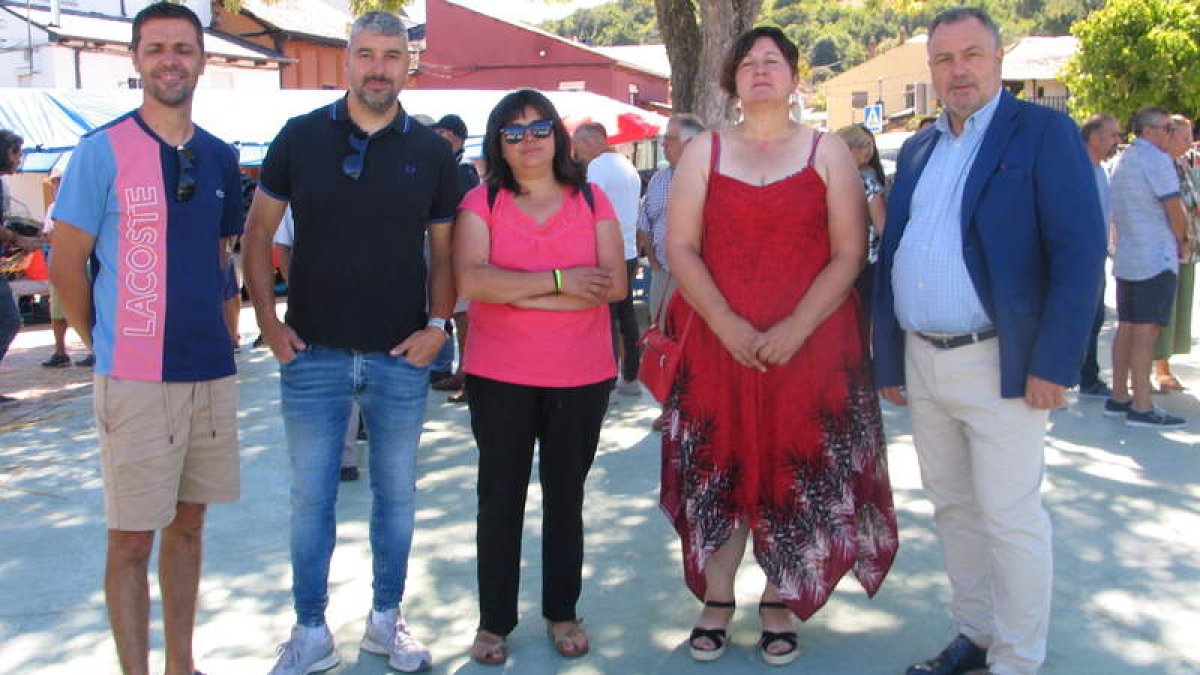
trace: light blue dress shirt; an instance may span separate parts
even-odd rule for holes
[[[909,218],[894,258],[892,278],[897,321],[904,330],[926,333],[960,334],[984,330],[992,325],[973,285],[962,254],[962,202],[965,183],[1000,99],[999,90],[994,97],[966,120],[961,135],[952,134],[947,113],[943,112],[935,126],[940,135],[914,190]]]

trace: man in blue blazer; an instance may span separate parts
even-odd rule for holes
[[[889,206],[874,296],[874,355],[878,387],[889,402],[908,406],[924,484],[935,507],[934,518],[952,588],[952,613],[959,635],[936,657],[908,668],[909,675],[950,675],[985,668],[994,675],[1036,674],[1045,656],[1051,592],[1051,524],[1039,497],[1048,411],[1065,405],[1064,390],[1076,384],[1101,286],[1106,237],[1091,166],[1075,125],[1061,113],[1016,100],[1001,88],[1002,51],[998,28],[982,9],[959,7],[940,14],[928,29],[930,75],[945,110],[935,125],[914,135],[901,150]]]

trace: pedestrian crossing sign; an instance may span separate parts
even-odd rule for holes
[[[869,105],[864,107],[864,119],[863,123],[872,133],[880,133],[883,129],[883,104],[877,104],[875,105]]]

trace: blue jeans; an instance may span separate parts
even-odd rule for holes
[[[373,608],[380,611],[396,608],[402,600],[414,524],[416,451],[423,423],[428,386],[428,367],[412,367],[404,357],[392,357],[384,352],[362,352],[312,345],[281,367],[282,408],[291,462],[291,558],[293,570],[293,592],[298,624],[313,627],[322,625],[328,600],[328,572],[335,541],[335,507],[343,442],[352,401],[359,402],[369,435],[368,470],[373,499],[370,526],[373,563]]]
[[[11,290],[8,280],[0,276],[0,361],[2,361],[11,343],[21,328],[21,317],[17,301]]]

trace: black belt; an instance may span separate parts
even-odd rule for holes
[[[933,335],[917,332],[916,335],[939,349],[952,349],[988,340],[997,337],[998,333],[995,327],[978,332],[952,335]]]

